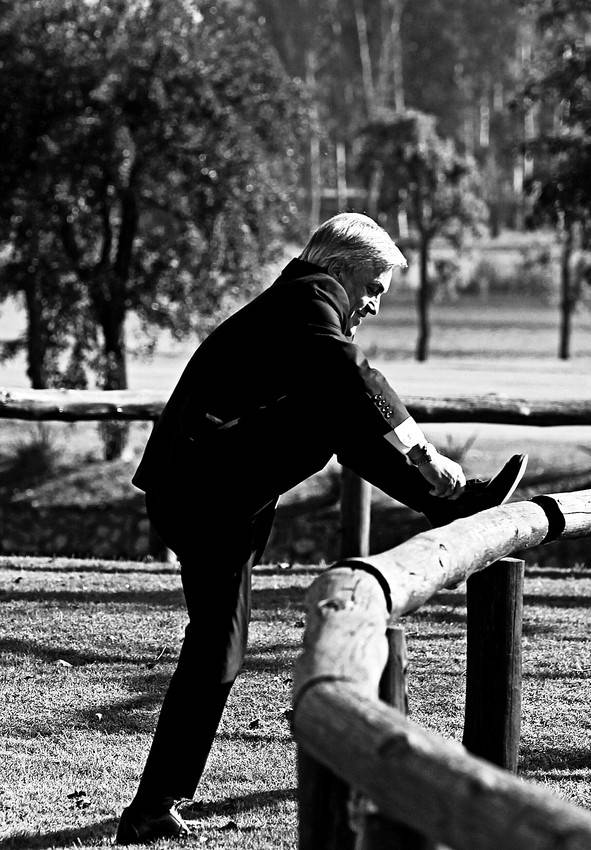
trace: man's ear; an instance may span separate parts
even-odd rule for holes
[[[340,259],[336,259],[329,264],[328,270],[331,275],[340,281],[341,275],[345,268],[344,262]]]

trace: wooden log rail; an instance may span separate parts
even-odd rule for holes
[[[155,421],[162,411],[166,400],[160,393],[145,391],[117,391],[52,389],[44,390],[0,388],[0,418],[19,419],[33,421]],[[549,400],[528,401],[499,395],[490,394],[483,396],[436,398],[407,396],[404,401],[412,415],[421,423],[450,422],[474,422],[540,426],[577,425],[591,425],[591,400],[574,399],[561,401]],[[370,485],[353,474],[345,472],[342,479],[341,492],[341,556],[367,555],[369,551],[371,492]]]
[[[449,742],[411,723],[399,711],[377,700],[378,688],[388,655],[386,625],[423,605],[437,590],[456,585],[505,556],[552,539],[591,536],[591,489],[574,493],[554,494],[491,509],[417,536],[395,548],[377,555],[340,561],[311,585],[304,648],[295,668],[293,729],[304,758],[320,763],[344,783],[368,796],[387,818],[457,850],[589,850],[591,846],[591,814],[552,795],[540,787],[520,781],[511,774],[468,754],[458,743]],[[318,792],[319,810],[301,814],[300,850],[354,846],[346,841],[335,843],[321,826],[327,817],[326,796]],[[312,795],[301,789],[308,806]]]
[[[161,393],[149,391],[111,390],[67,390],[59,389],[37,390],[0,387],[0,418],[8,418],[39,421],[56,421],[155,420],[161,412],[166,400]],[[436,398],[407,396],[404,400],[411,414],[420,422],[475,422],[542,426],[591,424],[591,400],[542,400],[530,401],[491,394],[483,396]]]

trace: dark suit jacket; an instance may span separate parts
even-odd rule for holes
[[[200,345],[185,369],[150,438],[133,483],[143,491],[176,492],[205,499],[248,500],[249,510],[280,494],[324,466],[334,453],[385,490],[380,462],[369,470],[365,463],[368,445],[378,437],[386,452],[398,454],[382,437],[410,414],[380,372],[371,368],[360,349],[345,334],[350,304],[344,288],[322,268],[296,259],[291,261],[273,285],[224,322]]]

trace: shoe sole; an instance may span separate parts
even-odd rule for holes
[[[519,467],[516,473],[514,480],[510,488],[505,496],[499,504],[500,505],[504,505],[511,497],[517,488],[522,479],[526,469],[528,461],[528,454],[524,454]]]

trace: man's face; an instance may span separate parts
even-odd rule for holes
[[[379,312],[381,296],[389,290],[392,278],[392,267],[376,275],[366,267],[358,269],[341,271],[339,279],[348,295],[350,303],[350,309],[347,328],[347,334],[353,337],[361,322],[366,315],[375,315]]]

